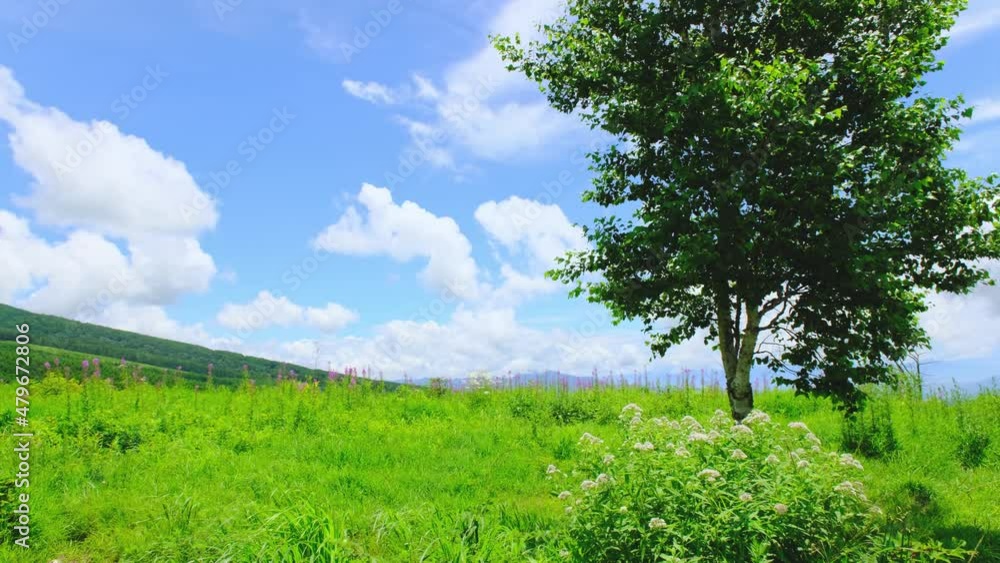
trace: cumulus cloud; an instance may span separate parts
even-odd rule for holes
[[[413,119],[399,119],[407,127],[413,147],[422,153],[433,153],[435,157],[426,159],[431,165],[444,168],[454,168],[455,150],[460,148],[479,158],[497,161],[538,154],[556,139],[577,127],[576,118],[553,111],[538,93],[537,88],[523,77],[506,69],[506,64],[488,41],[483,41],[473,53],[452,63],[443,73],[440,86],[425,76],[412,74],[409,81],[394,89],[380,84],[376,85],[379,91],[386,91],[392,99],[419,102],[419,114],[433,113],[434,119],[420,121],[422,127],[412,127]],[[559,0],[511,0],[502,6],[486,26],[485,34],[510,35],[516,33],[527,39],[537,37],[536,25],[556,19],[563,11],[563,2]]]
[[[437,216],[409,200],[399,204],[394,202],[390,190],[364,183],[357,198],[364,212],[353,206],[349,207],[336,223],[328,227],[313,240],[314,247],[338,254],[358,256],[387,256],[399,262],[406,262],[416,259],[425,259],[427,264],[420,275],[422,281],[431,289],[450,292],[463,298],[475,298],[480,292],[479,269],[471,254],[472,246],[453,218]]]
[[[76,121],[57,109],[32,102],[9,69],[0,65],[0,119],[11,127],[8,139],[14,162],[32,177],[28,194],[14,199],[35,214],[39,222],[69,229],[62,240],[50,241],[35,234],[28,220],[5,210],[0,210],[0,255],[15,268],[0,283],[0,300],[34,310],[89,320],[113,303],[157,306],[170,303],[184,293],[206,291],[217,270],[213,260],[199,245],[197,234],[214,227],[218,216],[212,200],[201,191],[182,163],[150,147],[146,140],[124,133],[108,121]]]
[[[19,201],[35,212],[39,219],[50,224],[81,226],[101,233],[126,237],[138,234],[158,234],[176,236],[191,236],[215,226],[218,214],[211,198],[200,189],[182,162],[152,148],[144,139],[124,133],[108,121],[77,121],[55,108],[45,107],[29,100],[9,69],[0,65],[0,118],[10,126],[9,142],[16,163],[33,177],[31,192]]]
[[[251,301],[244,304],[226,303],[215,317],[218,323],[227,328],[244,332],[250,332],[273,326],[307,326],[326,332],[335,332],[358,320],[359,314],[337,303],[329,303],[323,307],[304,307],[293,302],[284,296],[277,296],[268,291],[262,291]]]
[[[0,255],[10,267],[10,274],[0,279],[0,300],[38,311],[88,320],[98,311],[117,301],[151,304],[168,304],[184,293],[205,291],[215,272],[213,259],[203,251],[196,239],[158,236],[130,241],[128,256],[116,244],[99,234],[84,230],[73,230],[60,242],[49,242],[34,234],[28,221],[5,210],[0,210]]]
[[[474,371],[485,370],[498,375],[514,372],[557,370],[578,375],[589,375],[594,368],[605,374],[611,371],[629,373],[649,366],[650,354],[638,331],[612,333],[607,331],[608,317],[602,313],[583,319],[563,329],[542,330],[526,326],[518,321],[513,308],[461,308],[444,322],[429,320],[396,320],[376,327],[374,335],[366,338],[348,337],[320,341],[306,340],[275,344],[263,352],[290,361],[312,364],[318,358],[320,365],[345,366],[370,366],[383,372],[389,378],[399,378],[404,373],[414,376],[461,377]],[[666,357],[651,364],[655,368],[716,368],[719,362],[716,355],[698,342],[681,346]]]
[[[980,285],[968,295],[937,294],[929,298],[930,309],[921,316],[921,324],[927,331],[931,339],[931,348],[929,356],[937,360],[956,360],[982,358],[988,357],[1000,351],[1000,286]],[[1000,280],[1000,262],[992,261],[986,264],[994,280]]]
[[[500,202],[490,201],[479,206],[475,212],[475,217],[491,238],[513,253],[526,255],[536,269],[545,270],[554,265],[555,258],[564,255],[567,251],[586,249],[587,242],[581,229],[571,223],[559,206],[554,204],[544,204],[537,201],[513,196]]]

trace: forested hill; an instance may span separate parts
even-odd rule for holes
[[[39,314],[0,304],[0,342],[12,343],[17,333],[16,326],[26,323],[30,326],[30,336],[32,344],[110,358],[125,358],[129,361],[170,369],[181,366],[184,372],[203,377],[209,364],[213,364],[213,378],[220,383],[238,381],[242,376],[242,366],[247,365],[251,376],[259,381],[275,378],[282,367],[285,373],[295,370],[299,377],[324,379],[328,372],[231,352],[212,350],[205,347],[118,330],[50,315]]]

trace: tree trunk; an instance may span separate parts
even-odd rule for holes
[[[736,334],[740,327],[733,327],[730,305],[727,297],[720,300],[718,309],[720,350],[725,373],[729,401],[733,418],[738,422],[743,420],[753,409],[753,391],[750,379],[750,375],[759,334],[760,314],[756,307],[750,304],[746,304],[746,323],[741,333]]]

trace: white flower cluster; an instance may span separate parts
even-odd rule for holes
[[[640,442],[633,445],[634,449],[638,451],[651,451],[655,449],[655,445],[648,441],[647,441],[645,442]]]
[[[588,432],[583,434],[580,439],[578,443],[585,444],[596,445],[603,444],[603,440],[593,435]]]

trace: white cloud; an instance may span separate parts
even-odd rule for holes
[[[227,328],[244,332],[250,332],[273,326],[306,326],[318,329],[324,332],[334,332],[357,320],[359,315],[343,306],[335,303],[329,303],[321,308],[299,306],[284,296],[277,296],[268,291],[261,291],[251,302],[244,304],[226,303],[215,318],[218,323]]]
[[[33,177],[29,194],[15,199],[32,211],[40,222],[69,228],[63,240],[49,241],[35,234],[28,220],[0,208],[0,255],[16,270],[0,282],[0,300],[34,310],[89,320],[114,303],[156,306],[170,303],[184,293],[206,291],[217,270],[212,257],[203,251],[196,237],[199,232],[213,228],[218,216],[213,203],[197,186],[183,164],[151,148],[144,139],[122,133],[115,125],[104,121],[77,122],[59,110],[30,101],[9,69],[0,65],[0,119],[12,127],[8,136],[15,163]]]
[[[427,265],[421,273],[422,281],[432,289],[450,292],[464,298],[473,298],[480,293],[479,270],[471,254],[471,244],[451,217],[439,217],[410,201],[395,203],[389,190],[364,183],[357,200],[366,210],[364,217],[355,206],[350,206],[336,223],[328,227],[313,240],[314,247],[339,254],[358,256],[387,256],[399,262],[406,262],[419,258],[427,259]]]
[[[973,117],[965,122],[968,125],[976,125],[1000,119],[1000,100],[987,98],[979,100],[973,103],[974,109]]]
[[[238,339],[217,337],[212,335],[199,323],[191,325],[182,324],[171,318],[162,307],[147,305],[129,305],[118,301],[102,311],[91,322],[109,327],[167,339],[185,342],[214,349],[240,351],[242,343]]]
[[[346,92],[353,96],[375,104],[391,104],[396,103],[396,96],[387,86],[374,82],[363,82],[352,80],[343,80],[342,85]]]
[[[204,253],[197,241],[191,238],[156,236],[129,241],[129,255],[124,254],[118,246],[103,236],[86,230],[73,230],[63,241],[51,243],[33,234],[28,221],[0,208],[0,255],[10,267],[10,273],[0,280],[0,300],[37,311],[85,319],[114,302],[123,301],[151,304],[167,304],[183,293],[205,291],[216,271],[212,257]]]
[[[581,229],[572,224],[557,204],[543,204],[537,201],[513,196],[500,202],[490,201],[478,206],[474,216],[491,237],[512,252],[526,255],[537,270],[545,271],[554,265],[555,258],[563,255],[569,250],[581,250],[587,248],[587,242]]]
[[[432,122],[420,121],[421,127],[414,127],[415,120],[405,118],[400,120],[407,128],[413,145],[423,154],[434,154],[426,160],[434,166],[454,169],[455,149],[462,149],[479,158],[496,161],[539,155],[558,138],[578,127],[577,119],[552,110],[538,92],[536,86],[517,73],[510,72],[496,50],[485,40],[472,54],[455,62],[443,72],[443,88],[436,87],[432,81],[421,75],[411,75],[414,86],[406,85],[392,92],[394,99],[418,99],[426,103],[419,113],[431,112],[436,116]],[[537,37],[536,24],[551,21],[563,13],[563,0],[510,0],[490,19],[484,34],[519,34],[526,39]],[[410,94],[415,86],[416,96]]]
[[[921,325],[927,330],[932,342],[930,356],[938,360],[951,360],[985,358],[1000,352],[1000,286],[980,285],[968,295],[938,294],[929,297],[930,310],[921,316]],[[995,280],[1000,280],[1000,262],[992,261],[985,266]]]
[[[528,371],[557,370],[576,375],[589,375],[596,367],[603,375],[610,371],[627,373],[649,366],[650,354],[639,332],[608,333],[605,327],[609,324],[606,314],[596,315],[565,329],[541,330],[528,327],[518,322],[513,308],[460,308],[445,322],[413,320],[397,320],[378,326],[371,338],[348,337],[322,341],[305,340],[274,345],[261,353],[312,366],[318,349],[319,366],[370,366],[383,372],[387,378],[400,378],[404,372],[413,377],[466,377],[471,371],[486,370],[496,375]],[[664,359],[653,362],[652,368],[715,368],[719,363],[716,354],[697,341],[679,347]]]
[[[341,305],[334,303],[330,303],[322,308],[316,308],[310,307],[305,309],[305,323],[309,326],[316,328],[324,332],[333,332],[337,331],[351,323],[356,321],[360,317],[357,313]]]
[[[213,201],[198,186],[182,163],[150,147],[144,139],[123,133],[112,123],[105,121],[79,122],[55,108],[44,107],[26,99],[24,90],[7,67],[0,66],[0,118],[12,127],[9,139],[15,162],[34,178],[30,193],[20,201],[35,212],[41,221],[52,224],[82,226],[102,233],[126,237],[138,234],[156,234],[176,236],[192,236],[215,225],[218,217]]]
[[[430,100],[437,100],[441,95],[440,91],[436,88],[430,80],[419,74],[415,73],[411,76],[416,87],[416,95],[420,98]]]
[[[1000,25],[1000,8],[992,4],[991,0],[973,0],[970,4],[969,9],[962,13],[955,25],[950,31],[951,38],[955,40],[966,40],[982,34]]]

